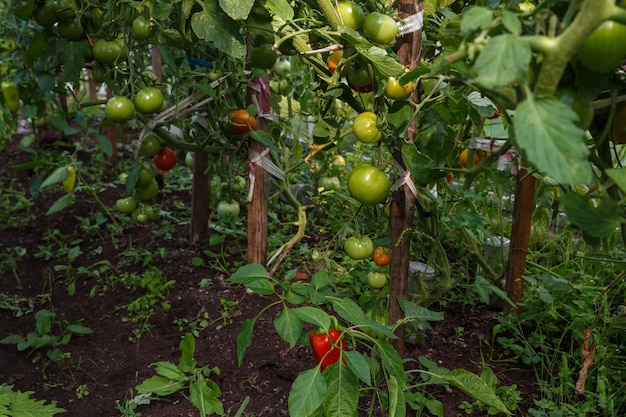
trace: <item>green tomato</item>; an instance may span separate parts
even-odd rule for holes
[[[43,27],[47,28],[51,28],[57,23],[58,19],[56,15],[57,6],[56,2],[49,2],[39,7],[34,10],[33,17],[36,23]]]
[[[162,147],[161,141],[159,137],[154,133],[150,133],[145,136],[141,144],[140,149],[140,154],[149,157],[153,157],[161,151]]]
[[[365,67],[357,67],[349,70],[347,77],[348,85],[354,90],[361,93],[365,93],[373,91],[373,86],[372,81],[368,72]]]
[[[276,75],[280,77],[285,76],[291,69],[291,64],[289,60],[283,59],[277,59],[273,66],[272,67],[272,72]]]
[[[134,222],[142,224],[147,222],[150,218],[148,214],[146,212],[143,207],[141,207],[136,209],[131,213],[131,217]]]
[[[154,33],[154,28],[149,19],[143,16],[139,16],[134,19],[132,26],[133,33],[135,38],[144,40],[150,38]]]
[[[148,87],[140,90],[135,97],[134,102],[135,107],[140,113],[149,114],[159,112],[162,108],[164,99],[161,90],[155,87]]]
[[[351,1],[341,1],[337,3],[337,11],[341,20],[343,24],[355,30],[360,29],[363,23],[364,19],[364,13],[362,8],[358,5]]]
[[[154,178],[144,187],[139,187],[135,188],[135,192],[138,199],[142,202],[146,202],[150,201],[155,198],[159,191],[159,186]]]
[[[84,38],[85,33],[83,28],[79,21],[73,20],[67,21],[62,21],[58,23],[57,28],[58,33],[60,37],[66,39],[70,41],[78,41]]]
[[[239,216],[240,210],[240,206],[238,202],[234,201],[227,201],[224,200],[220,201],[219,200],[216,210],[218,217],[223,218],[235,218]]]
[[[188,168],[192,169],[194,165],[195,161],[195,157],[193,152],[186,152],[185,157],[185,163]]]
[[[56,17],[60,20],[66,21],[71,20],[75,18],[77,14],[78,8],[75,0],[60,0],[57,2]]]
[[[613,21],[607,20],[595,29],[585,40],[578,51],[578,57],[581,64],[588,69],[597,73],[611,73],[618,67],[626,55],[626,25]]]
[[[371,257],[374,249],[372,240],[368,236],[357,237],[353,236],[346,239],[343,246],[346,253],[349,257],[355,260],[361,260],[366,259]]]
[[[382,134],[377,126],[377,115],[372,112],[364,112],[355,117],[353,124],[353,133],[359,141],[370,144],[375,143],[381,140]]]
[[[578,117],[577,126],[584,130],[588,130],[594,117],[595,112],[592,101],[582,99],[576,91],[567,89],[566,89],[556,91],[556,97],[563,103],[571,107],[576,113]]]
[[[119,61],[126,59],[128,52],[122,40],[116,40],[108,41],[104,39],[97,39],[92,46],[92,54],[95,60],[99,63],[107,65],[112,65]]]
[[[325,188],[323,189],[325,190],[329,190],[336,191],[340,189],[341,185],[340,181],[337,176],[334,176],[330,177],[323,177],[319,179],[318,183],[319,187]]]
[[[351,196],[364,205],[375,205],[384,202],[387,198],[391,189],[391,185],[385,173],[372,165],[364,164],[353,169],[349,174],[347,186]]]
[[[139,175],[137,180],[136,187],[140,187],[139,188],[148,186],[151,182],[154,177],[154,171],[151,166],[148,168],[144,165],[139,172]]]
[[[271,44],[262,44],[254,49],[251,54],[250,57],[251,62],[255,67],[263,69],[271,69],[277,60],[278,54],[273,49]]]
[[[134,107],[133,102],[129,99],[123,96],[114,96],[110,98],[105,106],[105,113],[108,119],[114,122],[124,122],[129,120],[133,116],[134,112]]]
[[[396,37],[398,31],[398,27],[394,19],[389,16],[376,12],[367,15],[364,20],[363,25],[363,31],[366,37],[373,42],[383,45],[386,45],[392,42]]]
[[[231,189],[236,192],[240,192],[246,189],[247,185],[246,179],[243,177],[238,175],[233,178],[233,179],[231,183]]]
[[[387,275],[381,272],[368,272],[366,279],[367,284],[371,287],[377,289],[381,289],[387,284],[388,280]]]
[[[115,205],[118,211],[122,213],[127,214],[132,213],[137,207],[137,199],[132,196],[124,198],[121,198],[117,200]]]

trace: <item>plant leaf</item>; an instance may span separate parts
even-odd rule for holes
[[[359,397],[359,382],[357,377],[348,366],[343,365],[340,361],[330,366],[324,371],[323,375],[327,385],[326,394],[323,401],[323,407],[326,416],[353,416],[357,415],[357,408]]]
[[[359,351],[353,350],[348,350],[342,353],[342,357],[346,359],[347,364],[357,377],[367,385],[371,385],[371,374],[369,366],[367,361]]]
[[[135,388],[140,393],[150,393],[161,396],[167,396],[179,391],[185,387],[187,381],[172,381],[167,378],[156,375],[158,376],[153,376],[145,380],[139,385]]]
[[[320,366],[301,372],[296,378],[293,383],[290,392],[288,402],[289,415],[292,417],[307,417],[312,415],[322,404],[326,393],[327,387],[326,383],[321,374]]]
[[[237,339],[237,347],[238,367],[242,364],[247,348],[251,346],[253,330],[255,322],[255,319],[247,319],[242,323]]]
[[[616,202],[606,195],[597,198],[598,203],[597,206],[592,205],[590,197],[581,195],[575,192],[568,192],[560,197],[560,202],[564,207],[569,220],[575,225],[585,232],[594,237],[602,237],[610,235],[620,223],[625,221],[623,213],[623,208]]]
[[[530,46],[526,43],[520,40],[517,36],[510,34],[503,34],[489,39],[484,48],[476,60],[474,68],[477,73],[477,77],[473,81],[488,88],[493,88],[499,86],[506,86],[511,84],[516,81],[521,82],[525,82],[527,78],[527,73],[532,55]]]
[[[297,308],[292,311],[302,320],[302,321],[313,324],[327,332],[330,330],[331,322],[330,316],[323,310],[316,307],[312,307],[306,306],[304,307]]]
[[[293,348],[296,344],[302,333],[303,327],[303,322],[293,310],[287,306],[284,306],[283,310],[274,320],[274,325],[280,337],[290,344],[290,348]]]
[[[388,377],[394,377],[401,388],[403,388],[406,384],[406,376],[402,360],[392,345],[387,340],[381,339],[376,339],[375,342],[377,346],[379,354],[382,360],[382,363],[387,372]]]

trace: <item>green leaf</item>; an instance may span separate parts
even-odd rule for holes
[[[365,314],[358,304],[353,300],[349,298],[333,298],[329,297],[329,301],[330,301],[332,305],[334,310],[344,319],[350,323],[354,324],[358,324],[367,322],[368,320]]]
[[[40,191],[47,187],[56,184],[60,183],[66,179],[68,175],[68,167],[66,166],[59,167],[44,180],[40,186]]]
[[[84,326],[77,324],[69,324],[66,328],[66,330],[76,334],[93,334],[93,330],[85,326]]]
[[[223,403],[218,399],[218,393],[214,392],[207,384],[201,374],[199,374],[197,380],[189,384],[189,400],[194,407],[200,411],[200,416],[213,415],[213,414],[224,415]]]
[[[63,62],[63,74],[66,81],[75,84],[79,82],[82,72],[82,70],[85,66],[86,61],[85,57],[91,56],[91,47],[86,39],[76,42],[72,42],[61,38],[57,40],[56,49],[60,62]]]
[[[440,321],[444,319],[443,312],[437,312],[429,310],[426,308],[418,305],[407,300],[400,299],[399,302],[401,307],[405,314],[405,319],[417,320],[422,321]]]
[[[237,270],[227,281],[230,283],[243,285],[247,288],[257,293],[265,295],[270,295],[274,293],[274,285],[271,281],[269,274],[263,266],[259,264],[248,264]]]
[[[283,310],[274,320],[274,325],[280,337],[284,339],[289,344],[291,349],[295,346],[302,333],[303,327],[303,322],[293,310],[287,306],[284,306]]]
[[[35,10],[36,4],[35,0],[19,0],[21,1],[12,2],[15,4],[11,10],[11,11],[17,18],[21,20],[28,21]],[[3,6],[3,10],[6,6],[7,8],[6,4]]]
[[[392,345],[387,340],[381,339],[376,339],[375,342],[377,346],[379,354],[382,360],[383,367],[387,370],[387,375],[390,377],[395,377],[400,387],[404,387],[406,384],[406,377],[402,360]]]
[[[167,378],[160,376],[153,376],[143,381],[143,382],[135,388],[140,393],[150,393],[161,396],[165,396],[170,395],[180,390],[185,388],[186,381],[172,381]]]
[[[397,59],[389,55],[385,49],[376,46],[372,46],[364,51],[360,51],[360,56],[366,59],[372,66],[373,72],[380,77],[387,78],[391,76],[397,77],[404,73],[404,67],[399,63]]]
[[[254,0],[219,0],[219,4],[222,10],[230,17],[235,20],[243,20],[247,18],[254,4]]]
[[[289,415],[292,417],[309,417],[322,405],[327,389],[326,383],[322,375],[319,367],[304,371],[299,374],[294,381],[291,388],[288,400]]]
[[[462,369],[456,369],[438,376],[449,384],[459,389],[465,393],[495,409],[502,413],[509,415],[512,415],[505,405],[500,399],[493,388],[488,385],[477,375],[469,371]]]
[[[606,175],[624,192],[626,193],[626,168],[610,168],[605,170]]]
[[[49,311],[44,309],[37,312],[35,316],[36,324],[36,334],[41,336],[49,334],[51,330],[53,322],[54,322],[55,314]]]
[[[366,384],[371,386],[371,374],[369,366],[367,361],[361,353],[355,350],[348,350],[342,353],[342,357],[346,360],[347,364],[357,377]]]
[[[197,362],[194,358],[195,348],[195,339],[192,333],[186,333],[180,342],[179,347],[181,354],[178,367],[185,372],[190,372],[194,370],[196,366]]]
[[[311,284],[313,285],[316,290],[318,290],[325,287],[329,284],[330,280],[330,278],[328,272],[324,270],[321,270],[312,275]]]
[[[75,199],[73,194],[66,194],[55,201],[49,209],[45,215],[51,215],[63,210],[73,204]]]
[[[266,9],[271,13],[281,18],[282,20],[287,21],[292,20],[294,16],[294,11],[287,0],[266,0],[265,5]]]
[[[356,416],[359,397],[359,382],[357,376],[353,373],[349,367],[344,365],[340,362],[330,366],[324,371],[323,375],[327,385],[326,394],[323,401],[323,407],[326,416]]]
[[[526,43],[521,41],[517,36],[510,34],[505,34],[500,36],[494,37],[489,39],[476,61],[474,66],[477,76],[473,81],[488,88],[493,88],[499,86],[506,86],[511,84],[516,81],[522,82],[526,81],[528,68],[531,59],[532,53],[530,46]]]
[[[508,10],[502,10],[502,14],[501,16],[504,27],[510,32],[515,35],[520,35],[522,31],[522,24],[517,14],[512,12]]]
[[[240,25],[233,20],[220,8],[216,2],[209,1],[207,2],[202,2],[203,10],[192,15],[191,22],[192,29],[198,38],[205,41],[212,42],[217,49],[236,59],[244,59],[246,50],[245,41],[240,31]]]
[[[242,364],[247,348],[251,346],[252,340],[253,330],[255,322],[255,319],[246,319],[242,324],[240,331],[237,338],[237,347],[238,367]]]
[[[323,310],[319,308],[315,307],[307,307],[295,308],[293,311],[301,320],[305,322],[314,324],[325,332],[329,331],[331,326],[331,319],[329,315]]]
[[[588,196],[584,196],[574,192],[568,192],[560,197],[560,203],[564,206],[566,215],[571,222],[585,232],[594,237],[602,237],[607,236],[613,233],[620,223],[625,222],[623,208],[616,202],[606,195],[601,196],[593,199]],[[590,204],[596,200],[597,206]]]
[[[14,391],[12,386],[0,385],[0,416],[23,417],[50,417],[60,413],[66,412],[66,410],[61,408],[56,407],[56,401],[53,401],[49,404],[45,404],[44,400],[39,401],[30,397],[35,393],[29,391],[27,392]]]
[[[156,366],[156,373],[161,376],[169,380],[174,381],[182,381],[186,379],[185,374],[181,371],[177,365],[170,362],[164,361],[160,361],[155,364]]]
[[[398,382],[394,376],[391,376],[388,380],[389,411],[389,417],[402,417],[406,416],[406,402],[404,392],[399,385]]]
[[[420,152],[414,144],[405,142],[402,147],[402,157],[407,169],[413,177],[415,183],[422,185],[425,185],[434,181],[446,175],[444,170],[431,168],[433,162],[429,156]]]
[[[516,109],[514,127],[516,145],[526,158],[538,169],[544,172],[561,184],[574,184],[589,183],[592,177],[591,167],[587,160],[589,152],[584,140],[584,132],[576,124],[578,118],[575,112],[567,105],[552,97],[536,97],[529,95],[526,100],[522,101]]]
[[[474,32],[488,27],[491,23],[493,19],[493,11],[485,7],[473,6],[464,9],[460,26],[461,30],[465,36],[469,36]]]

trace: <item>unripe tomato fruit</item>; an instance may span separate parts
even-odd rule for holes
[[[162,108],[164,99],[161,90],[155,87],[148,87],[140,90],[135,97],[134,101],[135,109],[141,113],[148,114],[159,112]]]
[[[324,190],[331,190],[335,191],[340,189],[341,188],[341,184],[339,178],[335,176],[331,176],[333,177],[324,177],[320,178],[318,182],[318,186],[324,188]]]
[[[363,25],[363,31],[366,37],[373,42],[383,45],[386,45],[392,42],[396,37],[398,31],[398,27],[394,19],[389,16],[376,12],[367,15],[364,20]]]
[[[135,197],[131,196],[130,197],[122,198],[118,199],[115,204],[118,211],[122,213],[127,214],[132,213],[137,207],[137,200]]]
[[[77,20],[73,19],[72,20],[59,22],[57,26],[57,30],[60,37],[66,39],[70,41],[78,41],[84,38],[84,30],[81,24]]]
[[[58,20],[56,13],[57,6],[56,2],[50,2],[35,9],[33,14],[33,18],[40,26],[44,27],[49,28],[53,27]]]
[[[138,188],[145,187],[151,182],[154,177],[154,170],[145,166],[140,170],[136,185]]]
[[[582,99],[578,92],[568,89],[561,90],[558,90],[555,95],[561,102],[571,107],[576,113],[578,117],[577,126],[584,130],[588,130],[594,117],[595,112],[592,101]]]
[[[134,19],[132,26],[134,36],[138,39],[149,39],[154,33],[154,28],[151,23],[149,19],[143,16],[139,16]]]
[[[291,62],[285,59],[277,59],[275,63],[272,68],[272,72],[276,75],[280,77],[281,77],[287,74],[291,69]]]
[[[254,117],[249,114],[247,110],[243,109],[239,109],[231,112],[230,122],[230,126],[231,130],[235,133],[241,134],[245,134],[250,132],[250,130],[254,130],[256,126],[256,121]]]
[[[381,140],[382,135],[377,126],[377,115],[372,112],[364,112],[355,117],[353,124],[353,133],[359,141],[370,144],[375,143]]]
[[[165,171],[172,169],[176,163],[176,154],[173,149],[168,147],[164,147],[158,154],[154,156],[154,162],[157,167],[162,170]]]
[[[581,64],[590,70],[597,73],[611,73],[622,61],[626,55],[626,25],[608,20],[599,25],[585,40],[578,51],[578,57]]]
[[[240,210],[240,206],[238,202],[234,201],[227,201],[224,200],[220,201],[219,200],[216,210],[218,217],[223,218],[227,218],[229,217],[234,218],[239,216]]]
[[[95,60],[99,63],[107,65],[113,65],[115,62],[126,59],[128,53],[122,39],[119,39],[108,41],[104,39],[97,39],[92,46],[92,54]]]
[[[160,138],[154,133],[150,133],[144,137],[140,146],[140,154],[148,157],[152,157],[156,155],[161,151],[162,147]]]
[[[59,0],[57,3],[56,13],[56,17],[60,20],[70,20],[76,18],[78,8],[75,0]]]
[[[344,250],[349,257],[355,260],[359,260],[366,259],[372,256],[373,250],[373,242],[369,237],[365,236],[360,237],[352,236],[345,240],[343,247],[344,247]]]
[[[367,93],[373,91],[373,86],[372,81],[368,72],[366,68],[362,67],[358,67],[350,70],[347,76],[348,85],[354,90],[361,93]]]
[[[251,54],[250,57],[251,62],[255,67],[263,69],[268,69],[272,68],[278,58],[278,54],[273,49],[271,44],[262,44],[254,49]]]
[[[145,187],[137,188],[135,189],[135,193],[138,199],[142,202],[146,202],[150,201],[155,198],[159,191],[159,187],[154,177]]]
[[[129,120],[133,116],[134,112],[134,107],[133,102],[129,99],[123,96],[114,96],[110,98],[105,106],[105,113],[108,119],[114,122],[124,122]]]
[[[337,11],[341,20],[343,24],[355,30],[360,29],[363,23],[364,19],[364,13],[362,8],[358,5],[351,1],[341,1],[337,3]]]
[[[413,86],[412,82],[407,83],[406,85],[402,86],[399,81],[396,77],[389,77],[385,89],[385,96],[390,99],[395,100],[400,100],[408,97],[412,90]]]
[[[391,189],[391,185],[385,173],[379,169],[371,165],[364,164],[353,169],[349,175],[347,184],[350,195],[364,205],[375,205],[384,202],[387,198]]]
[[[388,281],[386,274],[379,272],[369,272],[366,277],[367,284],[372,288],[379,289],[384,288]]]

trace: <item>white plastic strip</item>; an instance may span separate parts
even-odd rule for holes
[[[400,177],[392,187],[391,191],[396,191],[402,186],[406,184],[416,198],[417,196],[417,191],[414,183],[410,173],[402,167],[394,160],[394,165],[397,169]]]
[[[399,22],[398,23],[398,36],[403,36],[417,31],[423,28],[423,22],[424,14],[423,9],[417,13],[406,18]]]

